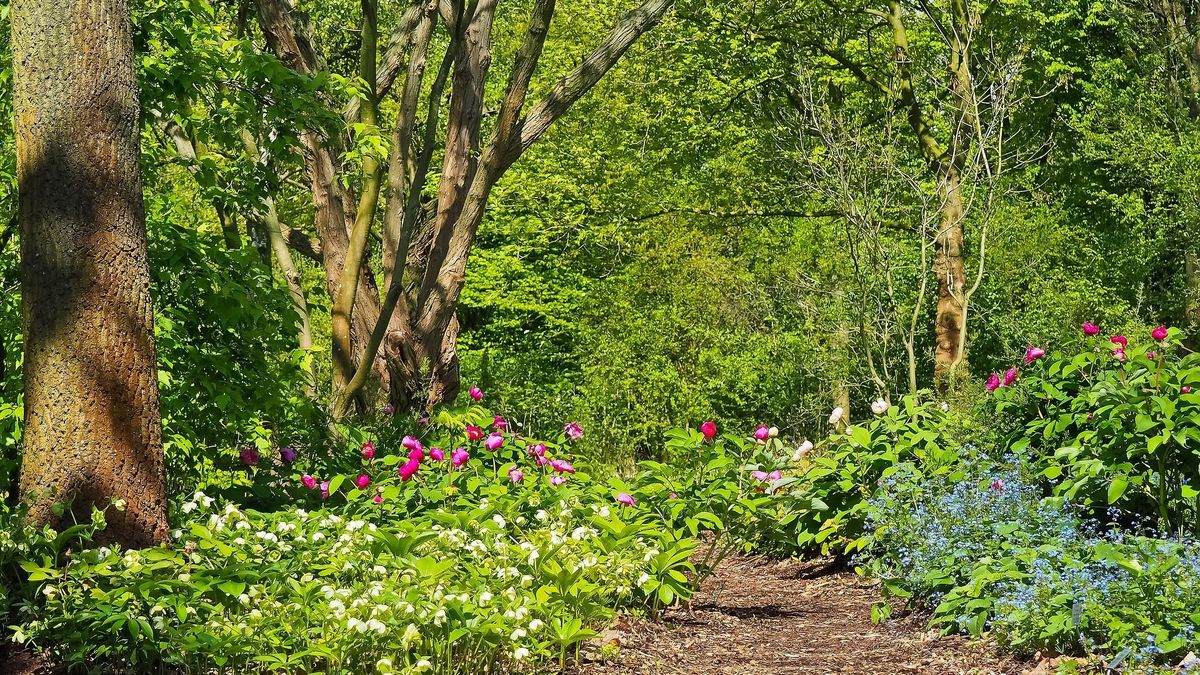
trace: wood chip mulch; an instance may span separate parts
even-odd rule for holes
[[[842,569],[829,569],[828,561],[778,561],[762,558],[732,556],[722,563],[689,608],[670,609],[658,623],[625,617],[590,645],[575,675],[822,675],[833,674],[858,675],[928,674],[949,675],[1021,675],[1035,664],[998,653],[991,646],[954,636],[942,637],[927,628],[927,616],[910,614],[876,625],[871,622],[871,605],[879,600],[878,584]]]

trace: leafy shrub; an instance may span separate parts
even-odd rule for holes
[[[950,471],[957,454],[945,432],[949,412],[938,404],[924,399],[927,394],[907,395],[898,403],[860,424],[850,426],[844,435],[833,435],[821,443],[806,457],[795,456],[795,460],[803,465],[797,476],[784,480],[783,486],[790,486],[792,501],[779,522],[791,533],[796,550],[806,552],[849,554],[862,550],[871,542],[864,525],[869,513],[869,500],[884,480],[899,472],[906,472],[913,481]]]
[[[1100,513],[1110,503],[1122,509],[1125,525],[1135,524],[1143,517],[1154,518],[1162,531],[1200,533],[1200,491],[1193,482],[1200,470],[1200,392],[1200,363],[1200,354],[1179,355],[1179,332],[1162,330],[1157,339],[1134,345],[1122,336],[1090,338],[1085,352],[1037,357],[1041,350],[1031,350],[1033,361],[1015,384],[997,388],[995,408],[1000,415],[1015,417],[1023,422],[1010,439],[1012,449],[1042,457],[1044,475],[1054,483],[1056,493]],[[994,374],[991,387],[995,388],[1000,376]]]

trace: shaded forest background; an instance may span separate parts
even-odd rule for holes
[[[835,403],[861,416],[870,400],[934,386],[936,276],[930,271],[932,229],[942,202],[895,85],[905,65],[934,132],[954,139],[957,126],[950,9],[904,3],[910,49],[899,62],[878,3],[830,2],[682,2],[518,162],[496,187],[470,260],[459,311],[463,383],[481,385],[517,426],[535,431],[578,418],[592,450],[618,463],[653,453],[665,428],[704,417],[740,426],[771,420],[791,438],[813,433]],[[968,285],[978,280],[967,311],[966,368],[974,375],[994,370],[1034,344],[1071,342],[1086,319],[1114,332],[1160,323],[1196,327],[1200,83],[1196,33],[1200,7],[1180,0],[1034,3],[1016,0],[981,4],[971,25],[976,139],[964,156],[964,251]],[[312,201],[285,122],[321,114],[313,99],[298,94],[254,34],[242,34],[239,2],[133,2],[143,110],[143,160],[168,461],[185,462],[266,434],[285,434],[297,444],[323,427],[306,386],[329,387],[328,362],[297,349],[292,299],[251,212],[269,194],[289,231],[312,233]],[[13,139],[0,132],[0,435],[10,476],[20,439],[20,335]],[[626,7],[606,0],[561,1],[532,89],[543,91],[604,35]],[[305,3],[332,67],[354,59],[356,2]],[[329,307],[320,266],[296,253],[313,325],[314,353],[330,350]],[[498,13],[494,59],[513,59],[530,3],[512,3]],[[11,117],[7,4],[0,4],[0,115]],[[239,124],[263,130],[269,163],[231,151]],[[168,130],[174,121],[200,142],[194,162],[180,156]],[[504,78],[491,79],[486,98],[500,100]],[[351,167],[370,151],[356,146],[343,160]],[[214,199],[232,206],[223,229]]]

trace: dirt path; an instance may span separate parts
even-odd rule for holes
[[[952,637],[942,638],[927,629],[925,619],[917,616],[895,618],[879,626],[870,622],[870,608],[878,598],[877,585],[850,572],[826,572],[820,563],[770,560],[743,557],[727,559],[693,602],[692,610],[670,610],[660,623],[625,619],[602,638],[619,643],[618,655],[608,662],[600,661],[599,649],[592,648],[589,658],[576,672],[580,675],[704,675],[844,674],[849,675],[935,674],[1018,675],[1032,664],[997,654],[987,646]]]

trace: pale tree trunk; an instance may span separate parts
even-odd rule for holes
[[[937,302],[935,324],[935,381],[941,391],[952,387],[955,381],[965,376],[963,361],[965,354],[966,324],[966,309],[964,298],[966,277],[963,250],[964,230],[963,225],[964,215],[961,182],[957,168],[950,166],[939,182],[941,204],[937,234],[934,243],[933,273],[937,279]]]
[[[125,0],[18,0],[12,4],[14,99],[21,223],[25,401],[25,449],[19,488],[30,503],[29,519],[38,524],[89,519],[91,508],[124,499],[125,511],[110,511],[106,539],[137,547],[162,542],[167,536],[167,506],[146,238],[140,172],[138,105],[130,20]],[[55,515],[54,502],[72,501],[65,517]]]

